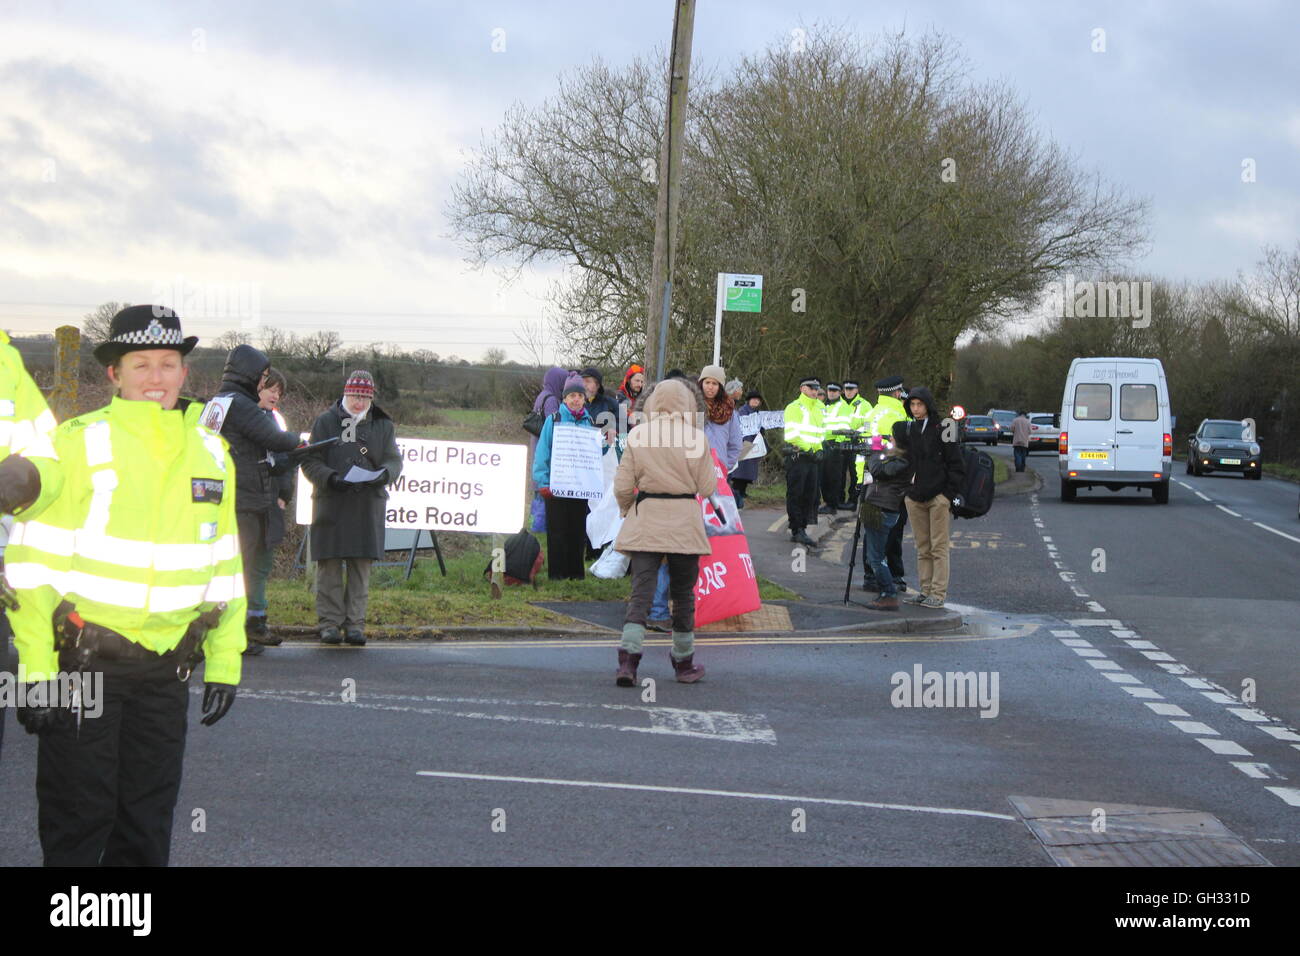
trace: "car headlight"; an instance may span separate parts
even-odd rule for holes
[[[1208,453],[1210,449],[1210,445],[1202,441],[1197,443],[1197,450],[1202,453]]]
[[[1260,446],[1256,443],[1252,443],[1249,447],[1249,451],[1252,456],[1258,456],[1261,452]]]

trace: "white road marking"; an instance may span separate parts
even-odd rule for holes
[[[1121,626],[1121,622],[1113,620],[1073,619],[1066,622],[1073,627],[1102,627],[1111,628]]]
[[[1059,638],[1060,641],[1066,646],[1074,648],[1088,648],[1092,647],[1091,643],[1085,640],[1077,638]]]
[[[1118,638],[1127,639],[1136,637],[1136,632],[1131,629],[1120,628],[1111,630],[1112,635]]]
[[[1146,706],[1154,711],[1154,713],[1164,716],[1179,717],[1189,717],[1190,715],[1182,708],[1177,705],[1168,703],[1157,703],[1147,702]]]
[[[1300,741],[1300,735],[1286,728],[1269,726],[1270,727],[1259,727],[1258,729],[1278,740],[1287,741]]]
[[[1088,659],[1087,663],[1091,666],[1100,671],[1117,671],[1121,668],[1119,664],[1108,659],[1098,660]]]
[[[1176,675],[1186,674],[1190,673],[1190,669],[1185,665],[1173,663],[1168,663],[1158,662],[1157,665],[1171,674]]]
[[[1202,678],[1196,677],[1182,677],[1179,679],[1188,686],[1195,689],[1207,689],[1213,686]]]
[[[1096,613],[1104,613],[1106,609],[1097,602],[1095,601],[1089,601],[1087,605],[1088,609]]]
[[[1268,722],[1272,719],[1255,709],[1242,707],[1229,707],[1228,711],[1241,719],[1250,722]]]
[[[1206,501],[1210,501],[1211,499],[1200,491],[1195,491],[1196,495]]]
[[[1140,686],[1138,687],[1125,686],[1121,688],[1132,696],[1139,698],[1163,700],[1163,696],[1156,691],[1150,688]]]
[[[1170,720],[1172,725],[1185,733],[1192,734],[1201,734],[1209,736],[1218,736],[1218,731],[1211,727],[1201,722],[1195,721],[1188,721]]]
[[[1121,672],[1107,672],[1103,671],[1103,676],[1115,683],[1124,684],[1140,684],[1141,682],[1137,677]]]
[[[1070,629],[1063,629],[1061,630],[1051,630],[1051,635],[1059,637],[1078,637],[1077,631]]]
[[[597,781],[540,778],[442,771],[418,771],[417,775],[435,777],[509,783],[541,784],[545,785],[669,793],[754,799],[795,803],[809,803],[866,808],[976,817],[1014,822],[1019,818],[1008,815],[976,810],[871,802],[818,797],[668,786]]]
[[[1218,739],[1197,738],[1199,742],[1216,754],[1238,756],[1254,756],[1240,745],[1233,741]]]
[[[1152,642],[1145,640],[1128,639],[1124,642],[1131,648],[1142,650],[1158,650],[1157,646]]]
[[[1054,560],[1053,563],[1056,569],[1060,570],[1066,567],[1064,563],[1058,560]]]
[[[1042,540],[1045,542],[1050,543],[1053,541],[1053,538],[1049,536],[1042,536]]]
[[[545,725],[680,736],[745,743],[776,744],[776,737],[763,715],[691,710],[665,707],[501,699],[368,694],[353,702],[344,702],[337,692],[323,693],[309,691],[252,689],[241,690],[240,697],[396,712],[403,712],[515,723],[532,723]],[[551,707],[563,709],[585,708],[609,711],[640,711],[647,714],[649,726],[573,720],[565,718],[541,717],[439,707],[424,707],[393,703],[376,703],[371,701],[406,701],[416,703],[470,704],[491,707]]]
[[[788,525],[788,516],[782,516],[776,520],[773,524],[769,526],[768,531],[771,533],[775,533],[784,525]]]
[[[1081,657],[1088,658],[1104,658],[1104,652],[1095,648],[1085,647],[1072,647],[1075,653]]]
[[[1251,522],[1256,526],[1292,541],[1300,543],[1300,538],[1295,537],[1285,533],[1259,522]]]
[[[1248,776],[1257,779],[1287,779],[1274,771],[1268,763],[1244,762],[1232,761],[1232,765]]]
[[[1226,705],[1235,704],[1239,703],[1236,699],[1226,694],[1216,691],[1202,691],[1203,696],[1215,703]]]
[[[1273,793],[1289,805],[1300,807],[1300,788],[1286,787],[1278,787],[1270,786],[1264,788]]]
[[[1171,655],[1163,651],[1141,650],[1143,656],[1150,660],[1157,661],[1173,661],[1176,659]]]
[[[1190,490],[1192,487],[1191,485],[1183,481],[1178,479],[1174,479],[1179,485]]]
[[[1216,507],[1220,510],[1234,517],[1242,517],[1240,514],[1220,504],[1217,504]]]

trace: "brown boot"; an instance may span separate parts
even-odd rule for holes
[[[638,653],[630,653],[621,647],[618,651],[619,666],[616,676],[616,685],[623,687],[632,687],[636,685],[637,670],[642,655]]]
[[[874,601],[867,604],[867,607],[878,610],[891,611],[898,611],[901,603],[896,595],[891,597],[881,597]]]
[[[684,683],[692,683],[701,679],[704,674],[705,668],[693,664],[693,653],[680,661],[672,657],[670,651],[670,659],[676,673],[676,681]]]

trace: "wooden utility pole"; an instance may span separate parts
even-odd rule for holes
[[[647,385],[662,375],[668,320],[671,310],[671,298],[678,202],[683,171],[681,162],[695,6],[694,0],[677,0],[670,63],[669,85],[664,137],[661,146],[652,269],[647,298],[645,365]]]

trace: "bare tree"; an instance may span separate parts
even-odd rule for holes
[[[130,303],[119,303],[109,301],[98,306],[91,312],[87,313],[84,317],[81,331],[87,347],[92,348],[105,341],[109,338],[111,322],[114,315],[122,309],[129,307]]]

